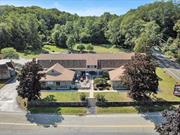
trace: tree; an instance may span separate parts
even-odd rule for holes
[[[40,71],[43,71],[43,69],[34,59],[32,61],[25,64],[22,68],[22,69],[18,78],[19,80],[19,84],[17,88],[18,95],[23,98],[27,98],[29,100],[27,101],[35,100],[40,98],[40,89],[41,91],[40,83],[41,76],[42,77],[45,75],[40,73]]]
[[[35,50],[40,49],[42,44],[41,39],[39,35],[39,29],[38,31],[39,26],[38,24],[38,20],[35,15],[31,14],[25,14],[13,13],[15,14],[10,14],[7,18],[6,24],[7,22],[7,24],[10,28],[11,35],[10,44],[13,47],[17,50],[22,50],[20,51],[27,49],[33,49]]]
[[[173,28],[173,30],[177,32],[177,37],[180,38],[180,18],[176,23]]]
[[[93,51],[94,49],[94,47],[92,45],[88,44],[86,48],[89,52]]]
[[[9,28],[7,23],[0,23],[0,49],[10,46],[11,37],[11,33],[10,28]]]
[[[52,37],[55,43],[58,47],[67,48],[66,41],[67,41],[67,37],[65,33],[57,30],[57,32],[56,30],[53,34],[52,32]]]
[[[10,48],[5,48],[1,50],[1,52],[4,58],[17,59],[19,58],[19,55],[14,48],[8,47]]]
[[[153,22],[148,22],[145,26],[145,30],[143,31],[139,37],[139,38],[136,39],[135,44],[134,51],[139,52],[146,52],[150,51],[150,50],[152,46],[156,46],[159,45],[160,35],[160,27],[155,23],[157,22],[151,21]]]
[[[127,64],[125,66],[124,76],[122,78],[122,82],[129,87],[130,91],[129,93],[130,97],[135,98],[133,99],[140,100],[145,99],[148,97],[147,94],[156,93],[158,88],[158,77],[156,74],[156,68],[150,57],[149,57],[145,55],[136,53],[135,56],[132,57],[131,61]]]
[[[164,121],[161,124],[157,125],[156,124],[155,130],[161,135],[179,135],[180,131],[180,105],[179,108],[178,108],[174,110],[169,110],[169,111],[167,110],[162,113],[163,119],[164,117]]]
[[[70,50],[72,50],[74,45],[75,45],[76,42],[74,37],[73,36],[69,36],[66,42],[67,45]]]
[[[105,34],[106,37],[110,43],[114,44],[119,47],[123,47],[124,43],[124,38],[125,38],[120,29],[121,18],[116,18],[118,19],[115,19],[109,22],[108,27],[108,29]]]
[[[84,49],[85,51],[85,46],[81,44],[80,43],[77,47],[77,48],[81,53]]]

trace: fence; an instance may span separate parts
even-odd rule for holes
[[[128,102],[107,102],[109,101],[101,102],[97,101],[96,104],[96,106],[101,107],[115,107],[132,106],[138,106],[149,105],[147,106],[156,105],[180,105],[180,101],[152,101],[136,102],[137,101],[133,102],[134,101]],[[30,101],[32,102],[28,102],[28,107],[88,107],[88,103],[87,101],[81,102],[56,102],[40,101]]]

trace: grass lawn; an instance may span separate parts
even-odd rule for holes
[[[79,92],[41,92],[41,98],[44,99],[54,101],[80,101],[80,95],[83,93]],[[87,95],[89,94],[87,93],[86,93]]]
[[[103,45],[93,45],[94,49],[93,51],[97,53],[118,53],[126,50],[121,49],[113,47],[115,46],[110,45],[106,45],[102,44]],[[74,50],[77,50],[77,46],[80,44],[77,44],[74,46]],[[86,46],[89,44],[83,44],[85,47],[86,48]],[[84,50],[87,51],[86,49]]]
[[[116,53],[124,51],[128,51],[127,50],[119,49],[120,48],[116,48],[113,46],[107,45],[101,44],[103,45],[93,45],[94,47],[94,51],[97,53]],[[19,56],[23,58],[30,59],[37,57],[41,52],[40,50],[36,51],[26,50],[27,51],[19,52],[18,51]],[[66,52],[69,50],[65,48],[61,48],[54,45],[44,45],[42,49],[42,50],[50,52]],[[78,45],[77,43],[74,47],[74,50],[77,50],[77,45]],[[84,44],[82,45],[86,46],[89,44]],[[86,49],[85,51],[87,51]]]
[[[119,107],[98,107],[96,108],[97,114],[103,114],[118,113],[141,113],[152,112],[156,112],[163,111],[167,109],[173,108],[177,108],[178,106],[161,105],[154,105],[152,106],[135,106]]]
[[[31,59],[36,57],[41,53],[39,51],[35,52],[29,51],[26,51],[22,52],[18,52],[19,56],[26,59]]]
[[[82,107],[47,107],[49,108],[45,107],[40,108],[42,107],[35,107],[37,108],[33,107],[35,108],[31,108],[28,110],[32,113],[53,113],[62,114],[77,115],[81,115],[86,114],[86,108]]]
[[[174,86],[176,83],[176,82],[180,83],[180,81],[178,81],[173,78],[167,74],[163,68],[157,68],[156,72],[160,80],[159,79],[159,84],[160,92],[158,92],[157,96],[156,94],[157,98],[161,98],[165,100],[180,101],[180,97],[174,96],[173,94]]]
[[[98,107],[96,108],[97,114],[103,114],[118,113],[137,113],[138,111],[134,108],[136,107]]]
[[[34,51],[28,50],[26,50],[22,52],[18,52],[19,56],[23,58],[30,59],[37,57],[41,52],[40,50]],[[42,49],[42,51],[45,50],[43,51],[54,52],[62,52],[67,51],[67,49],[56,47],[58,46],[52,45],[44,45]]]
[[[99,95],[104,95],[106,100],[109,101],[118,101],[116,102],[121,101],[132,101],[132,99],[128,97],[127,93],[128,94],[126,91],[122,91],[124,92],[105,92],[95,93],[95,95],[96,97],[99,93]]]
[[[68,50],[64,48],[60,48],[54,45],[45,45],[43,46],[43,50],[45,50],[51,52],[63,52]]]

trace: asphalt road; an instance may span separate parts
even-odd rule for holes
[[[161,66],[165,68],[165,69],[171,76],[175,78],[175,79],[180,81],[180,65],[179,64],[174,62],[167,58],[162,54],[158,53],[153,53],[153,56],[157,59]]]
[[[154,123],[158,123],[161,121],[161,117],[159,113],[141,114],[143,115],[137,114],[129,114],[107,115],[99,115],[77,116],[73,116],[67,115],[63,116],[59,115],[38,114],[34,114],[14,113],[2,113],[1,111],[0,116],[0,135],[56,135],[110,135],[158,135],[154,130]]]
[[[17,82],[15,78],[14,80],[13,80],[6,85],[1,89],[0,90],[0,111],[11,112],[22,112],[22,111],[19,107],[16,100],[17,94],[16,88],[18,84],[18,80]]]

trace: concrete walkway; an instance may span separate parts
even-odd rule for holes
[[[94,88],[93,83],[94,85],[94,81],[92,78],[91,83],[91,87],[89,93],[89,97],[87,98],[88,102],[88,107],[87,114],[96,114],[96,98],[94,96]]]
[[[94,85],[94,80],[91,80],[91,87],[89,92],[89,96],[90,98],[94,98],[94,88],[93,83]]]

